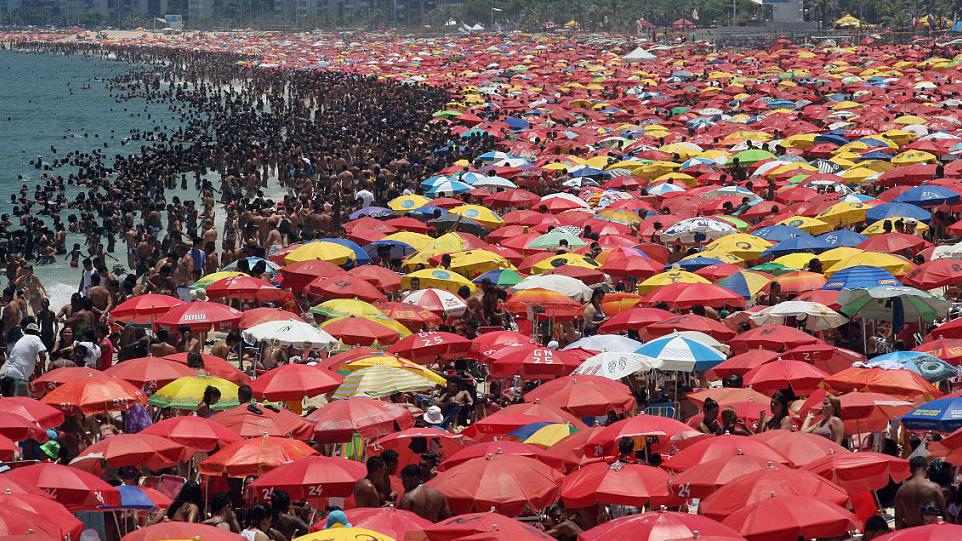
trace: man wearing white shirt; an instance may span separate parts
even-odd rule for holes
[[[34,323],[29,323],[23,330],[24,334],[12,347],[7,360],[0,370],[0,392],[4,397],[21,396],[26,396],[26,382],[33,376],[38,361],[45,362],[47,350],[39,336],[40,331],[38,326]]]

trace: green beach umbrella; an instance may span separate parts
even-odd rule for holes
[[[866,319],[909,322],[914,321],[932,321],[946,316],[951,303],[942,297],[918,289],[905,286],[877,286],[867,289],[845,290],[839,295],[838,301],[842,306],[841,312],[849,317],[859,316]]]
[[[549,250],[558,248],[562,240],[566,241],[570,248],[579,248],[588,245],[582,239],[571,233],[560,229],[555,229],[530,241],[525,247],[527,249],[536,249]]]
[[[755,164],[762,161],[772,159],[776,159],[776,156],[770,152],[759,149],[750,149],[737,153],[732,159],[738,159],[739,163],[746,166]]]

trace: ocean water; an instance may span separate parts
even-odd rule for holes
[[[129,64],[110,60],[71,56],[27,54],[0,50],[0,213],[9,213],[12,209],[10,195],[19,191],[23,183],[29,187],[31,196],[42,172],[28,162],[42,155],[46,161],[74,150],[89,152],[99,147],[108,156],[139,151],[139,142],[120,144],[132,130],[148,131],[160,125],[174,128],[180,120],[163,104],[134,100],[118,103],[109,94],[103,81],[130,70]],[[54,310],[67,302],[79,283],[81,271],[69,267],[69,263],[60,256],[56,263],[42,266],[35,265],[36,273],[46,287]],[[64,166],[51,172],[65,177],[76,169]],[[77,241],[87,251],[79,234],[68,237],[68,249]],[[119,241],[115,257],[126,263],[122,245]],[[67,186],[68,201],[72,199],[79,189]],[[74,210],[64,210],[63,222]],[[108,259],[108,267],[116,262]],[[56,147],[56,156],[50,149]],[[26,180],[17,180],[21,174]]]

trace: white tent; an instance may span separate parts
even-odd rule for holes
[[[621,58],[622,60],[628,63],[638,63],[656,60],[657,57],[644,49],[640,47]]]

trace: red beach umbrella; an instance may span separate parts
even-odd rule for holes
[[[734,374],[742,376],[750,371],[779,359],[779,355],[777,353],[761,349],[752,349],[731,357],[711,369],[719,377],[724,378]]]
[[[519,514],[526,509],[541,509],[556,502],[559,496],[559,485],[564,477],[560,472],[532,458],[510,455],[493,455],[474,459],[440,473],[425,485],[444,493],[453,513],[460,514],[493,509],[498,512],[513,515]]]
[[[610,411],[624,413],[635,410],[637,404],[629,388],[623,384],[603,377],[578,375],[563,377],[541,385],[524,395],[525,402],[536,402],[558,407],[580,417],[605,415]]]
[[[173,308],[181,305],[185,302],[172,296],[157,294],[146,294],[133,297],[113,308],[110,312],[111,319],[127,323],[142,324],[151,324],[158,317],[168,312]]]
[[[120,502],[119,492],[107,483],[95,476],[79,469],[54,463],[41,463],[15,469],[3,475],[21,486],[39,488],[71,511],[94,510],[101,506],[118,506]]]
[[[625,516],[596,526],[579,535],[579,541],[609,541],[613,539],[657,541],[668,541],[688,537],[711,539],[715,541],[744,541],[743,537],[735,530],[716,521],[702,516],[678,512],[661,511]]]
[[[194,332],[207,332],[212,329],[221,331],[225,331],[236,327],[242,315],[240,311],[220,303],[204,301],[196,301],[175,307],[165,314],[154,321],[155,325],[173,328],[177,328],[181,326],[189,326]]]
[[[404,407],[390,403],[362,397],[353,397],[348,399],[334,401],[322,406],[307,416],[305,420],[314,424],[314,437],[316,441],[326,443],[345,442],[350,441],[355,432],[365,439],[370,439],[385,435],[400,429],[410,428],[414,423],[410,412]]]
[[[561,484],[561,498],[565,505],[571,508],[591,507],[599,503],[640,507],[652,501],[664,501],[670,498],[668,487],[669,475],[663,469],[637,464],[596,462],[585,466],[567,475]]]
[[[782,469],[765,469],[746,474],[727,483],[702,500],[698,512],[707,517],[720,521],[738,510],[773,496],[811,496],[836,505],[845,506],[849,499],[849,494],[844,488],[811,472],[780,468]]]
[[[634,438],[644,436],[654,436],[659,438],[660,442],[667,442],[673,435],[690,430],[689,426],[679,421],[670,418],[653,415],[639,415],[610,424],[589,438],[584,446],[586,457],[594,457],[611,456],[616,453],[618,440],[624,437]]]
[[[222,358],[206,354],[201,354],[204,370],[207,374],[227,380],[239,385],[251,384],[251,378],[237,368]],[[164,359],[180,363],[186,365],[188,353],[184,352],[162,357]]]
[[[822,538],[842,536],[860,526],[860,522],[855,515],[841,507],[812,496],[774,496],[738,510],[723,520],[723,524],[737,530],[749,541],[795,541],[799,538]]]
[[[398,332],[371,319],[360,317],[349,316],[334,319],[324,323],[319,327],[345,344],[367,346],[375,344],[391,344],[398,340],[399,336]]]
[[[664,467],[670,471],[682,472],[709,461],[732,458],[739,455],[743,455],[757,458],[779,464],[789,463],[787,459],[765,443],[742,436],[728,435],[723,435],[697,442],[681,451],[665,462]]]
[[[197,375],[197,371],[183,364],[157,357],[144,357],[146,358],[130,359],[116,364],[106,369],[104,373],[124,380],[139,388],[145,388],[152,391],[158,389],[171,382],[181,377]]]
[[[0,413],[18,415],[36,423],[43,429],[53,428],[62,424],[64,420],[64,416],[63,412],[36,399],[25,397],[4,397],[0,399]]]
[[[879,489],[887,485],[890,479],[897,483],[905,480],[911,476],[907,460],[873,452],[863,452],[853,453],[845,453],[831,454],[807,464],[803,468],[832,481],[846,489],[851,494],[855,494]]]
[[[307,292],[325,299],[346,298],[357,298],[369,302],[386,300],[384,292],[370,282],[361,277],[348,274],[335,276],[322,276],[309,283],[305,288]]]
[[[166,521],[138,529],[122,537],[120,541],[163,541],[173,539],[201,539],[205,541],[238,541],[238,534],[213,526],[187,522],[171,521]]]
[[[471,340],[453,333],[434,331],[430,332],[419,332],[403,338],[391,346],[387,351],[392,354],[418,362],[434,362],[437,357],[448,358],[452,356],[458,356],[467,352],[471,345]]]
[[[242,314],[238,327],[243,330],[264,323],[274,321],[296,321],[303,322],[303,319],[295,313],[277,308],[264,307],[245,310]]]
[[[50,392],[43,397],[42,402],[70,413],[81,413],[86,415],[126,410],[137,404],[146,404],[146,396],[142,391],[129,383],[119,378],[98,372],[81,379],[64,384]]]
[[[419,533],[426,528],[432,526],[432,522],[421,517],[414,512],[390,507],[380,508],[357,508],[346,511],[348,521],[355,527],[363,528],[381,533],[397,540],[404,540],[407,532],[415,532]],[[319,523],[312,527],[312,531],[318,531],[323,528],[324,523]]]
[[[31,494],[15,494],[5,493],[0,495],[0,507],[13,511],[21,510],[30,515],[38,515],[44,520],[48,520],[55,524],[64,533],[63,537],[69,535],[71,539],[79,539],[85,525],[61,504],[49,498]]]
[[[304,398],[325,394],[336,389],[343,380],[343,376],[318,367],[301,364],[288,364],[271,369],[258,377],[252,382],[251,387],[254,395],[261,399],[273,401],[298,401]]]
[[[303,291],[306,286],[319,277],[346,276],[347,272],[340,267],[332,263],[321,260],[307,260],[285,265],[278,270],[283,279],[283,286],[297,292]]]
[[[219,446],[224,446],[242,440],[241,436],[234,431],[220,424],[209,419],[195,416],[179,416],[162,420],[139,433],[160,436],[189,447],[208,452]]]
[[[809,433],[786,430],[770,430],[753,435],[748,438],[765,443],[787,458],[790,464],[796,467],[801,467],[831,454],[848,452],[845,448],[824,437]]]
[[[299,440],[266,436],[243,440],[228,445],[206,459],[199,466],[199,472],[203,475],[237,477],[259,476],[272,469],[310,456],[317,455],[317,451]]]
[[[709,461],[698,464],[671,478],[668,482],[672,494],[682,498],[704,498],[726,484],[747,474],[760,471],[774,471],[786,468],[772,461],[743,455],[736,456]]]
[[[424,528],[423,533],[427,541],[459,541],[476,534],[494,533],[500,535],[508,535],[510,539],[541,539],[545,541],[554,540],[544,532],[528,524],[495,512],[480,512],[474,513],[460,514]]]
[[[362,463],[338,457],[311,456],[278,466],[247,485],[246,490],[249,498],[268,498],[273,490],[284,490],[296,501],[312,498],[325,497],[346,497],[352,494],[356,483],[366,475],[366,468]]]
[[[643,328],[643,335],[653,338],[663,336],[678,331],[695,331],[702,332],[720,341],[726,342],[735,336],[735,332],[720,322],[706,317],[693,314],[684,314],[653,323]]]
[[[384,267],[375,265],[364,265],[351,269],[350,275],[361,278],[371,283],[382,290],[389,292],[394,292],[400,290],[401,286],[401,275],[396,272]]]
[[[219,412],[208,418],[214,423],[219,424],[244,438],[257,438],[265,435],[280,438],[286,438],[291,437],[302,440],[307,440],[311,438],[313,429],[311,423],[299,416],[286,410],[275,411],[264,407],[242,405]]]
[[[669,311],[656,308],[646,308],[638,307],[616,314],[600,326],[600,333],[619,333],[631,331],[639,332],[641,330],[652,324],[673,318],[675,316]]]
[[[27,539],[41,539],[53,541],[63,540],[65,531],[49,516],[43,516],[22,508],[10,507],[0,508],[0,539],[9,540],[16,540],[23,536]]]
[[[776,351],[787,350],[798,346],[818,342],[817,338],[803,331],[782,325],[765,325],[742,333],[731,339],[729,343],[733,350],[739,352],[760,348]]]
[[[442,464],[446,470],[476,458],[481,458],[492,455],[502,455],[523,456],[535,459],[553,468],[561,470],[563,466],[563,460],[547,453],[540,447],[516,441],[505,440],[491,442],[477,443],[463,448],[450,455]]]
[[[957,525],[945,523],[940,520],[936,523],[928,525],[908,528],[876,537],[876,541],[953,541],[962,537],[962,525]]]
[[[658,288],[644,297],[642,302],[654,305],[662,302],[678,308],[689,308],[695,305],[721,307],[727,305],[737,307],[745,306],[745,300],[739,295],[723,287],[712,284],[690,283],[673,283]]]
[[[188,458],[190,451],[183,445],[157,435],[139,434],[119,434],[95,443],[83,449],[71,463],[79,464],[93,460],[97,461],[104,460],[109,467],[135,466],[139,467],[144,466],[154,470],[164,469],[180,463]]]
[[[65,367],[54,369],[34,379],[29,386],[32,395],[36,398],[41,398],[47,393],[66,383],[100,373],[99,371],[91,368],[83,367]]]
[[[783,360],[765,364],[748,372],[744,376],[744,384],[764,394],[772,394],[778,390],[789,387],[799,396],[806,396],[818,388],[821,381],[829,374],[803,361]]]

